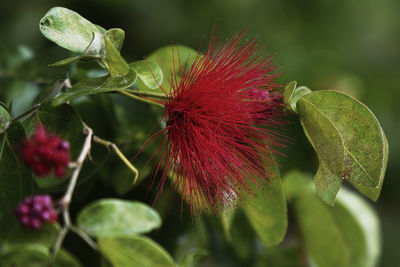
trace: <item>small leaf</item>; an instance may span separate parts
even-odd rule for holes
[[[323,203],[311,192],[304,192],[294,201],[296,216],[298,219],[300,228],[305,244],[308,253],[317,266],[332,267],[343,266],[347,266],[348,258],[346,253],[347,248],[340,230],[337,226],[328,206]]]
[[[148,91],[153,93],[155,89],[159,88],[159,85],[161,85],[163,80],[163,74],[161,68],[155,63],[149,60],[142,60],[130,63],[129,66],[134,69],[137,73],[139,79],[136,85],[140,93],[145,93]],[[156,91],[164,96],[163,91],[159,89]]]
[[[371,111],[363,104],[351,97],[342,93],[333,91],[316,91],[302,96],[296,104],[297,110],[306,134],[317,153],[320,165],[316,177],[316,185],[319,195],[329,204],[333,204],[342,179],[346,179],[355,184],[370,187],[377,188],[384,175],[387,159],[387,153],[384,134],[377,120]]]
[[[170,82],[172,79],[171,75],[175,72],[179,83],[181,73],[180,66],[182,66],[182,71],[188,71],[198,55],[197,51],[188,47],[177,45],[175,46],[167,46],[159,49],[152,53],[152,54],[146,59],[156,63],[160,67],[164,77],[161,87],[168,93],[170,90]]]
[[[248,219],[259,237],[266,246],[271,246],[279,244],[283,239],[286,233],[287,225],[287,212],[286,201],[282,186],[278,167],[275,166],[273,170],[275,177],[269,179],[268,184],[261,184],[262,189],[255,187],[253,189],[256,193],[254,199],[249,198],[245,199],[243,207]]]
[[[109,40],[115,48],[119,51],[121,51],[122,46],[125,38],[125,33],[122,29],[116,28],[112,28],[114,29],[110,29],[106,32],[106,36],[110,39]]]
[[[288,108],[294,112],[297,113],[296,104],[299,99],[303,96],[311,92],[312,91],[308,88],[303,86],[301,87],[296,88],[297,84],[297,82],[295,81],[291,81],[286,87],[284,91],[284,102],[289,106]]]
[[[225,236],[228,241],[231,241],[232,239],[231,232],[231,228],[235,215],[235,211],[232,207],[231,209],[228,209],[221,214],[221,223]]]
[[[119,76],[111,78],[109,77],[105,77],[92,79],[76,83],[66,92],[60,95],[53,100],[52,104],[56,106],[60,105],[79,97],[84,96],[92,95],[102,93],[123,90],[131,86],[135,83],[136,79],[136,74],[134,71],[130,71],[125,77]]]
[[[335,220],[342,233],[348,249],[349,261],[348,266],[357,267],[371,267],[376,266],[380,253],[381,244],[379,220],[376,214],[369,204],[356,194],[342,187],[337,198],[337,202],[335,206],[332,210]]]
[[[77,220],[78,226],[84,230],[90,235],[98,237],[119,237],[132,236],[143,233],[147,233],[161,226],[161,219],[157,212],[150,207],[143,203],[139,202],[118,200],[119,199],[103,199],[87,205],[79,214]]]
[[[40,21],[40,30],[44,36],[58,45],[75,53],[83,54],[93,39],[93,34],[103,35],[100,28],[73,11],[62,7],[54,7],[48,11],[44,17]],[[99,50],[96,54],[101,54]]]
[[[172,267],[176,266],[171,256],[159,245],[149,238],[142,236],[135,236],[137,237],[125,238],[99,238],[98,242],[100,251],[104,254],[107,259],[112,263],[114,267],[124,267],[128,266],[133,267],[166,267],[170,266]]]
[[[100,59],[101,59],[101,57],[94,55],[79,55],[81,56],[76,56],[67,58],[56,62],[48,65],[50,66],[48,67],[59,67],[67,65],[80,60],[89,61],[96,61]]]
[[[200,260],[208,255],[208,251],[204,249],[199,248],[195,248],[188,251],[187,253],[178,264],[178,267],[195,267]]]
[[[127,75],[130,70],[129,66],[120,54],[119,50],[114,46],[115,38],[115,32],[116,31],[112,30],[111,31],[107,31],[104,37],[105,47],[106,53],[105,60],[103,61],[106,65],[106,66],[110,73],[111,77],[123,77]]]

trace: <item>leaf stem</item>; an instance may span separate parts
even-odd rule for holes
[[[54,257],[57,253],[61,247],[67,233],[71,230],[75,232],[85,240],[92,247],[96,248],[95,242],[91,240],[87,241],[90,239],[87,235],[82,234],[82,231],[77,231],[76,228],[72,225],[69,210],[69,208],[74,190],[84,161],[89,154],[91,148],[91,144],[93,136],[93,132],[91,128],[84,124],[84,133],[86,136],[84,144],[81,152],[74,166],[74,170],[72,175],[66,192],[60,201],[64,223],[63,227],[51,251],[52,257]]]
[[[100,138],[96,136],[93,136],[93,141],[103,145],[107,147],[112,149],[120,158],[134,174],[135,175],[133,183],[136,183],[139,176],[139,172],[130,162],[119,149],[115,144],[111,142]]]
[[[124,95],[133,99],[137,100],[150,104],[163,108],[165,106],[160,103],[153,101],[150,100],[139,96],[132,93],[129,93],[123,90],[116,91],[120,94],[123,95]]]

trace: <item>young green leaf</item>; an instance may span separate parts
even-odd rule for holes
[[[115,45],[120,45],[116,39],[116,30],[112,29],[112,30],[106,32],[104,37],[105,47],[106,55],[105,53],[105,58],[103,61],[110,73],[111,77],[124,77],[128,74],[130,70],[129,66],[123,58],[120,53],[118,49]]]
[[[39,26],[41,31],[44,36],[58,45],[75,53],[83,54],[94,39],[92,35],[96,34],[102,37],[104,29],[95,25],[75,12],[66,8],[60,7],[51,8],[40,21]],[[93,47],[101,48],[101,45],[97,45]],[[101,51],[96,51],[96,54],[101,54]],[[95,39],[97,43],[97,40],[101,41],[102,38]]]
[[[145,94],[148,92],[153,94],[156,93],[160,94],[162,96],[166,96],[159,87],[163,81],[163,73],[160,67],[155,63],[149,60],[139,60],[141,61],[136,61],[129,64],[130,68],[135,70],[139,79],[136,85],[140,93]]]
[[[128,266],[133,267],[169,267],[167,266],[175,267],[176,265],[171,256],[158,244],[149,238],[142,236],[135,236],[137,237],[123,238],[99,238],[98,242],[101,253],[111,262],[114,267],[124,267]]]
[[[127,201],[115,199],[103,199],[87,205],[79,214],[77,220],[77,225],[90,235],[98,237],[125,237],[134,236],[138,234],[147,233],[161,226],[161,218],[155,210],[143,203],[131,201]]]

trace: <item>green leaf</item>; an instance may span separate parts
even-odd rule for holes
[[[40,245],[30,244],[32,245],[16,246],[10,249],[0,252],[0,262],[2,267],[10,266],[17,267],[23,267],[27,266],[32,267],[39,267],[48,266],[50,263],[50,259],[48,251],[46,247]]]
[[[92,44],[92,54],[95,49],[95,54],[101,54],[102,38],[95,37],[97,36],[103,36],[102,29],[84,18],[74,11],[61,7],[55,7],[50,9],[40,21],[39,27],[44,36],[58,45],[75,53],[83,54],[87,49],[90,44]],[[95,38],[93,38],[94,34]]]
[[[82,265],[76,257],[67,251],[63,249],[60,249],[57,254],[55,260],[54,266],[57,267],[82,267]]]
[[[185,256],[179,261],[178,266],[179,267],[195,267],[200,260],[208,255],[208,251],[204,249],[199,248],[196,248],[189,250]]]
[[[230,233],[231,239],[229,243],[234,251],[236,256],[242,261],[249,260],[252,256],[254,252],[255,248],[256,235],[253,229],[255,227],[251,225],[246,215],[242,210],[238,210],[235,214],[232,224],[230,228]]]
[[[163,81],[163,74],[161,68],[155,63],[149,60],[139,60],[141,61],[136,61],[129,64],[130,67],[134,69],[137,73],[139,79],[137,82],[136,87],[138,88],[139,92],[144,94],[147,92],[155,93],[154,92],[161,94],[161,96],[165,96],[161,89],[159,87]],[[153,90],[158,89],[159,90]]]
[[[170,82],[172,78],[172,74],[175,72],[179,83],[181,74],[180,65],[182,66],[182,70],[189,70],[194,61],[198,55],[197,51],[188,47],[178,45],[168,46],[159,49],[152,53],[152,54],[146,59],[156,63],[160,67],[164,77],[161,87],[168,93],[170,90]],[[162,92],[160,88],[160,95]]]
[[[133,267],[162,267],[175,266],[174,260],[172,258],[162,247],[149,238],[142,236],[135,236],[137,237],[125,238],[99,238],[98,242],[100,251],[104,254],[107,259],[112,263],[114,267],[124,267],[128,266]]]
[[[68,57],[70,58],[63,59],[51,64],[49,64],[49,67],[59,67],[67,65],[80,60],[87,61],[96,61],[102,58],[98,55],[79,55],[81,56]]]
[[[374,188],[364,186],[353,183],[352,184],[358,191],[372,200],[375,201],[379,198],[382,188],[384,180],[384,176],[386,171],[389,151],[387,138],[386,137],[384,133],[384,144],[385,148],[384,153],[384,165],[382,169],[382,173],[380,178],[378,187]]]
[[[106,33],[106,35],[113,46],[119,51],[121,51],[122,46],[125,38],[125,33],[122,29],[116,28],[112,28],[114,29],[109,29]]]
[[[39,244],[45,247],[49,248],[53,246],[59,234],[60,230],[60,225],[57,223],[51,224],[47,223],[42,225],[40,229],[33,231],[25,227],[20,223],[16,221],[6,234],[0,245],[3,249],[9,247],[21,245],[26,245],[30,243]]]
[[[0,104],[0,134],[3,134],[6,129],[7,129],[10,124],[11,117],[8,111],[4,106]]]
[[[316,184],[317,190],[322,198],[328,203],[332,205],[334,202],[336,193],[340,186],[341,178],[346,179],[353,183],[369,187],[379,187],[379,181],[383,179],[387,158],[387,154],[384,134],[376,118],[370,110],[360,102],[349,96],[339,92],[331,91],[317,91],[305,95],[300,98],[296,104],[299,115],[308,138],[313,145],[317,153],[320,164],[316,177]]]
[[[19,145],[25,137],[25,131],[19,122],[13,121],[8,130],[7,129],[7,134],[0,137],[0,240],[3,240],[3,234],[7,232],[12,225],[16,223],[14,215],[14,209],[24,197],[32,194],[36,188],[30,172],[21,161],[19,154],[13,149]]]
[[[106,54],[104,62],[106,66],[110,73],[111,77],[125,77],[128,73],[130,70],[129,66],[123,58],[120,53],[118,49],[114,46],[115,42],[117,42],[115,38],[117,38],[115,30],[111,30],[106,32],[104,38]]]
[[[11,266],[16,267],[27,267],[25,266],[34,267],[52,266],[57,267],[80,267],[82,266],[76,258],[66,251],[62,249],[57,253],[54,264],[51,263],[51,258],[48,249],[44,246],[36,244],[30,244],[26,245],[22,245],[13,247],[0,252],[0,267],[7,267]]]
[[[285,87],[284,94],[284,101],[288,107],[288,109],[292,110],[293,112],[297,113],[296,104],[299,99],[303,96],[311,92],[312,91],[308,88],[303,86],[301,87],[297,87],[296,89],[297,83],[296,81],[292,81]]]
[[[76,83],[66,92],[60,95],[53,100],[52,104],[57,106],[65,103],[79,97],[84,96],[92,95],[102,93],[123,90],[131,86],[135,83],[136,79],[136,72],[130,70],[126,76],[109,77],[105,77],[93,79],[88,80]]]
[[[228,241],[230,241],[232,240],[231,231],[232,224],[235,217],[235,211],[233,208],[229,208],[231,209],[228,209],[221,214],[221,223],[225,236]]]
[[[77,220],[78,226],[84,230],[90,235],[98,237],[120,237],[133,236],[138,234],[147,233],[161,226],[161,218],[155,210],[145,204],[140,202],[119,200],[117,199],[103,199],[87,205],[79,214]]]
[[[321,112],[313,105],[311,105],[307,102],[300,101],[297,105],[299,112],[302,126],[307,137],[317,154],[319,162],[319,166],[316,174],[315,175],[315,185],[318,195],[328,204],[333,205],[335,201],[337,192],[340,188],[342,180],[341,177],[343,170],[344,152],[343,143],[340,136],[331,120]]]
[[[347,254],[347,248],[339,228],[337,226],[328,206],[323,203],[311,192],[304,192],[294,201],[293,201],[301,232],[307,250],[312,260],[318,266],[330,267],[347,266],[348,259]]]
[[[256,194],[255,199],[248,198],[244,200],[243,208],[251,224],[259,237],[266,246],[271,246],[279,244],[283,239],[286,233],[287,225],[287,212],[286,201],[282,186],[278,167],[274,165],[273,169],[274,177],[269,179],[267,184],[260,184],[261,188],[254,187],[253,189]]]
[[[355,267],[371,267],[376,266],[380,253],[381,244],[379,220],[377,215],[366,201],[365,201],[359,196],[344,188],[342,188],[339,193],[337,198],[337,202],[335,206],[332,210],[334,218],[340,230],[343,234],[343,238],[347,245],[349,258],[348,266]]]

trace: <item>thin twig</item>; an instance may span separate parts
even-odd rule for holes
[[[56,255],[58,251],[61,247],[66,235],[68,231],[72,229],[72,226],[69,212],[69,208],[74,190],[84,161],[90,152],[93,133],[92,129],[85,125],[84,126],[84,132],[86,135],[85,141],[81,152],[75,164],[75,169],[70,180],[67,190],[65,194],[60,201],[64,221],[64,225],[53,247],[51,252],[53,257]],[[89,237],[81,235],[81,231],[78,232],[74,231],[79,235],[91,246],[93,247],[94,241],[90,240],[90,242],[88,242]]]
[[[165,106],[160,103],[153,101],[150,100],[136,95],[131,93],[129,93],[123,90],[120,90],[116,92],[120,94],[121,94],[136,100],[150,104],[163,108]]]
[[[103,145],[107,147],[112,149],[120,158],[127,166],[127,167],[131,169],[135,176],[133,182],[135,184],[139,176],[139,172],[130,162],[119,149],[115,144],[111,142],[100,138],[96,136],[93,136],[93,141]]]

